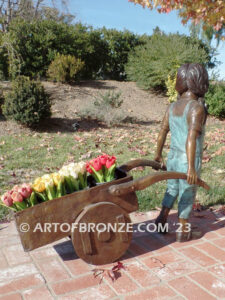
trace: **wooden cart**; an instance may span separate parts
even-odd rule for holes
[[[80,191],[49,201],[39,204],[16,213],[15,218],[16,224],[24,250],[29,251],[58,240],[67,236],[71,236],[72,242],[75,250],[78,256],[88,263],[98,265],[111,263],[117,260],[125,253],[129,246],[132,238],[132,233],[129,226],[126,226],[131,223],[129,213],[138,210],[138,203],[135,191],[141,190],[153,184],[162,180],[173,179],[187,179],[186,175],[182,173],[162,171],[154,172],[141,178],[134,180],[128,173],[131,169],[142,166],[150,166],[156,170],[160,170],[160,164],[154,161],[137,159],[129,162],[116,169],[116,179],[110,182],[106,183]],[[116,225],[124,230],[100,230],[99,223],[102,228],[108,227],[110,223],[113,229]],[[208,185],[198,178],[198,185],[206,189],[210,189]],[[84,225],[93,224],[97,227],[90,229]]]

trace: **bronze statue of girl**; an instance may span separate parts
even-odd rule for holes
[[[209,82],[207,72],[203,65],[196,63],[182,65],[178,70],[176,82],[176,89],[179,95],[177,101],[171,104],[168,108],[163,119],[161,129],[159,133],[157,144],[157,149],[155,157],[155,161],[163,163],[162,150],[165,143],[168,132],[171,131],[171,138],[170,151],[168,155],[167,166],[167,171],[172,171],[183,172],[187,174],[187,180],[168,180],[166,193],[165,193],[160,214],[156,220],[156,224],[165,224],[170,210],[178,196],[178,215],[181,226],[181,231],[177,233],[177,241],[184,242],[194,237],[194,233],[190,230],[190,225],[188,221],[192,208],[196,194],[197,186],[196,187],[197,178],[200,174],[201,168],[204,136],[207,113],[203,98],[208,89]]]

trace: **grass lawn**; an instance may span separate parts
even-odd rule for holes
[[[98,155],[102,152],[116,156],[118,160],[118,165],[135,158],[153,159],[155,151],[158,131],[149,127],[136,126],[135,128],[126,128],[99,129],[88,132],[60,133],[35,133],[16,135],[0,136],[0,194],[13,187],[13,185],[25,182],[31,182],[38,176],[56,171],[64,164],[68,162],[84,160],[88,160]],[[202,179],[206,181],[212,188],[209,192],[199,188],[197,199],[204,205],[212,205],[225,203],[225,145],[224,126],[208,126],[205,141],[207,148],[204,153],[202,173]],[[166,182],[160,182],[144,190],[137,193],[139,201],[139,207],[140,211],[149,210],[161,205],[161,201],[166,187]],[[136,170],[131,172],[134,178],[140,177],[145,175],[153,170],[147,167],[143,170]],[[0,207],[0,221],[7,213],[7,209]],[[165,158],[169,148],[167,143],[164,154]]]

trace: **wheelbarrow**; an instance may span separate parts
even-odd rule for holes
[[[106,183],[84,190],[78,191],[50,201],[44,202],[19,212],[15,213],[15,220],[22,244],[25,251],[30,251],[37,248],[56,241],[70,235],[73,246],[77,255],[86,262],[97,265],[111,263],[119,259],[127,250],[131,242],[132,236],[132,231],[128,225],[132,225],[129,213],[134,212],[138,209],[138,200],[135,192],[144,189],[153,184],[163,180],[174,179],[187,179],[187,175],[183,173],[162,171],[154,172],[138,179],[133,180],[133,177],[128,174],[129,171],[137,167],[149,166],[157,170],[161,169],[161,165],[154,161],[137,159],[129,162],[116,168],[116,179],[110,182]],[[197,184],[205,189],[209,189],[209,186],[199,178]],[[99,225],[110,230],[97,229]],[[114,225],[118,225],[117,230],[112,230],[117,227]],[[124,230],[119,230],[122,226]]]

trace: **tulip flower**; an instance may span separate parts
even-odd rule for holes
[[[104,182],[103,166],[99,158],[99,157],[90,161],[88,165],[86,165],[87,170],[94,178],[96,182],[96,183],[100,183]],[[92,170],[91,171],[91,172],[88,171]]]
[[[51,200],[55,198],[56,198],[56,191],[53,179],[52,179],[51,175],[47,174],[43,176],[42,177],[43,181],[45,185],[46,190],[46,194],[47,194],[49,200]]]
[[[106,166],[105,175],[105,180],[108,182],[114,179],[115,177],[116,162],[116,158],[115,156],[111,156],[107,158],[105,166]]]
[[[2,195],[0,203],[0,205],[4,206],[8,206],[7,207],[15,210],[15,208],[13,208],[13,199],[11,198],[11,194],[10,192],[6,192],[6,193]]]
[[[26,184],[23,184],[22,186],[18,188],[18,192],[24,197],[22,198],[26,198],[30,197],[31,193],[32,193],[32,189],[30,185]]]
[[[13,201],[13,203],[17,210],[22,210],[28,207],[24,200],[23,196],[18,192],[14,191],[11,196],[11,197]]]
[[[56,194],[57,198],[60,197],[64,196],[66,194],[65,183],[65,177],[59,173],[53,173],[52,176],[52,178],[56,187]]]

